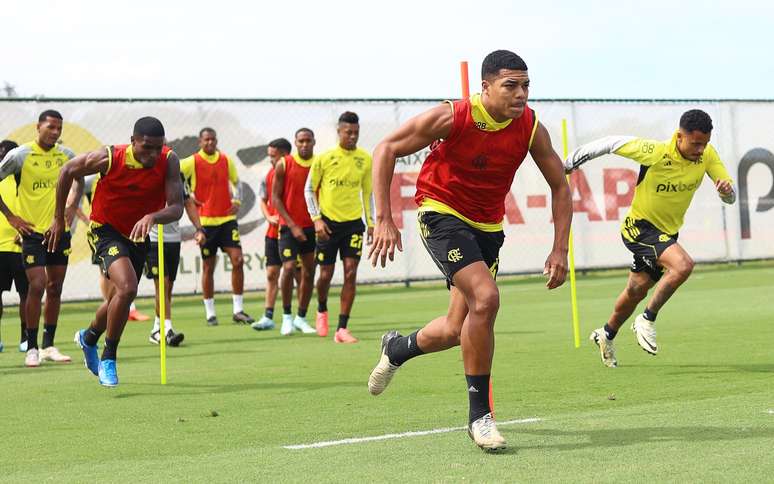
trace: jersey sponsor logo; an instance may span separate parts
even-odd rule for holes
[[[32,187],[33,192],[39,190],[56,188],[57,184],[56,180],[37,180],[33,182]]]
[[[463,256],[460,249],[459,248],[456,248],[449,250],[447,256],[449,262],[455,263],[461,261],[463,258]]]
[[[331,187],[337,188],[340,187],[355,188],[359,188],[360,184],[359,180],[337,179],[332,179],[328,182]]]
[[[663,192],[674,192],[695,191],[698,187],[700,185],[700,181],[697,182],[686,184],[682,182],[676,183],[667,182],[658,184],[656,188],[656,193]]]

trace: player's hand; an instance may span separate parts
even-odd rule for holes
[[[189,199],[193,202],[196,207],[202,207],[204,203],[195,198],[193,194],[189,194]]]
[[[83,223],[88,225],[90,221],[88,216],[87,216],[82,210],[78,209],[76,211],[76,215]]]
[[[275,214],[276,215],[271,215],[266,218],[267,222],[272,225],[276,225],[275,226],[279,224],[279,215]]]
[[[717,180],[715,184],[718,193],[724,196],[730,195],[733,191],[733,186],[731,180]]]
[[[369,245],[369,246],[373,244],[374,234],[374,227],[372,226],[367,228],[367,245]]]
[[[402,244],[400,232],[391,218],[383,221],[377,221],[373,234],[373,241],[370,247],[368,256],[373,267],[376,267],[378,261],[381,263],[381,267],[385,267],[387,257],[390,261],[394,261],[395,248],[402,252]]]
[[[230,209],[229,212],[231,215],[237,215],[242,205],[238,202],[232,201],[232,204]]]
[[[44,243],[47,247],[47,251],[51,253],[55,252],[65,228],[66,222],[55,217],[52,222],[50,227],[44,234]]]
[[[8,223],[18,232],[23,235],[31,235],[34,231],[34,226],[30,223],[18,216],[13,214],[11,214],[7,219]]]
[[[201,247],[206,243],[206,235],[203,229],[201,228],[200,228],[195,230],[194,236],[194,240],[200,248]]]
[[[323,219],[316,219],[314,223],[315,232],[318,240],[325,241],[329,240],[331,233],[331,231]]]
[[[129,238],[134,242],[140,242],[144,241],[150,232],[153,225],[155,225],[154,217],[152,214],[148,214],[139,220],[134,226],[130,234]]]
[[[307,238],[302,228],[297,225],[294,225],[290,227],[290,228],[292,235],[300,242],[306,242]]]
[[[14,235],[14,244],[20,246],[22,245],[22,238],[20,234],[19,233],[16,233],[15,237]]]
[[[545,263],[543,274],[548,276],[548,280],[546,286],[549,290],[554,289],[562,285],[565,281],[568,269],[567,256],[567,251],[558,250],[560,251],[554,250],[549,255]]]

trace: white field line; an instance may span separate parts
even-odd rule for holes
[[[348,438],[339,440],[329,441],[324,441],[307,444],[286,445],[282,447],[291,450],[295,450],[326,447],[340,445],[355,444],[360,443],[413,437],[467,430],[467,426],[455,427],[434,429],[421,431],[412,431],[400,433],[395,433],[376,436]],[[532,423],[541,421],[541,418],[526,418],[524,419],[519,419],[497,422],[497,426]]]

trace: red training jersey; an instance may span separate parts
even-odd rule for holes
[[[197,152],[194,156],[194,168],[196,172],[196,187],[194,193],[195,198],[202,203],[198,213],[203,217],[223,217],[231,215],[232,197],[230,186],[228,160],[223,153],[218,152],[218,160],[214,163],[210,163]]]
[[[269,215],[277,215],[278,212],[272,201],[272,193],[275,169],[272,167],[267,174],[265,180],[268,201],[267,202]],[[266,237],[274,239],[278,239],[279,233],[279,229],[277,224],[269,223],[266,233]]]
[[[146,168],[135,160],[130,145],[115,145],[108,148],[111,159],[108,171],[95,182],[90,220],[100,224],[108,224],[128,238],[135,224],[144,216],[164,208],[166,204],[165,186],[168,166],[168,159],[172,149],[165,145],[153,168]]]
[[[496,224],[502,222],[505,212],[505,197],[509,193],[516,171],[527,156],[536,121],[535,112],[526,105],[523,114],[502,129],[495,131],[485,131],[477,127],[471,113],[471,102],[466,99],[453,102],[453,126],[447,138],[435,145],[423,165],[417,179],[415,201],[419,206],[426,199],[437,201],[450,207],[474,222]]]
[[[283,198],[283,202],[288,213],[295,223],[302,228],[312,227],[314,225],[309,215],[305,199],[304,191],[306,180],[311,167],[305,167],[299,164],[291,154],[284,157],[285,164],[285,168]],[[287,225],[286,221],[280,216],[280,225]]]

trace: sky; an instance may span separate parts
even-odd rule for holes
[[[491,50],[508,49],[522,55],[529,67],[532,99],[566,98],[773,99],[774,77],[774,2],[743,0],[727,1],[554,1],[524,2],[516,0],[462,1],[389,0],[273,1],[269,2],[176,0],[90,1],[4,1],[1,82],[13,85],[20,96],[130,98],[441,98],[460,96],[460,61],[469,61],[472,92],[479,90],[481,61]]]

